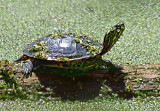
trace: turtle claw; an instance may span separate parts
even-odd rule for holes
[[[24,62],[20,68],[21,72],[24,76],[27,76],[31,74],[33,67],[33,65],[31,61],[25,61],[25,64]]]

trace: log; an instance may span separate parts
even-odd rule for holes
[[[32,75],[28,78],[24,78],[24,76],[18,71],[16,75],[19,78],[24,80],[19,83],[23,86],[30,86],[36,83],[40,83],[42,87],[43,88],[39,91],[45,91],[52,88],[52,92],[46,92],[50,95],[56,97],[60,97],[64,99],[68,98],[85,99],[83,98],[88,99],[99,96],[99,93],[101,89],[104,85],[108,87],[112,92],[122,92],[127,89],[129,88],[130,91],[142,91],[159,90],[160,88],[160,65],[158,64],[149,64],[132,66],[128,64],[123,64],[119,65],[120,68],[116,71],[111,73],[106,69],[104,69],[94,70],[84,74],[83,76],[66,76],[63,69],[43,68],[38,68],[34,70],[33,71]],[[52,73],[56,70],[60,73]],[[64,73],[64,74],[61,74],[61,72]],[[77,75],[77,72],[74,74]],[[74,73],[73,71],[72,74]]]
[[[116,84],[123,85],[119,87],[130,87],[132,91],[133,90],[152,90],[160,87],[160,65],[158,64],[150,64],[142,65],[130,66],[126,64],[122,64],[119,66],[122,68],[117,71],[119,72],[112,73],[108,72],[108,70],[107,69],[103,69],[89,72],[84,76],[70,77],[63,75],[55,74],[51,72],[51,71],[47,69],[45,70],[41,70],[37,72],[33,72],[31,77],[27,78],[24,79],[24,83],[29,84],[33,83],[31,82],[37,80],[38,81],[43,84],[49,84],[56,80],[60,80],[63,84],[64,81],[66,85],[66,82],[70,82],[74,84],[75,86],[75,82],[79,80],[80,80],[81,83],[87,85],[87,82],[92,81],[94,86],[94,84],[93,80],[98,81],[96,80],[106,81],[106,85],[112,84],[111,86],[113,85],[113,87],[118,87]],[[62,68],[61,70],[63,70]]]

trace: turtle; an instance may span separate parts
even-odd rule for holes
[[[78,35],[72,33],[66,34],[50,34],[46,36],[40,38],[30,44],[24,49],[23,54],[21,57],[14,61],[17,63],[23,62],[20,69],[23,74],[26,75],[32,72],[34,68],[41,67],[47,67],[60,69],[73,70],[85,71],[91,69],[96,69],[103,66],[108,68],[109,70],[114,71],[115,69],[115,65],[113,65],[110,61],[103,59],[102,58],[102,54],[103,55],[111,49],[113,45],[117,42],[120,37],[125,29],[124,23],[119,23],[115,25],[105,34],[104,39],[102,44],[97,41],[92,40],[91,38],[85,35],[78,36]]]

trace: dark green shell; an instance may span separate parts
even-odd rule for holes
[[[42,37],[37,40],[29,45],[24,51],[24,54],[30,57],[42,59],[53,61],[52,60],[56,61],[59,60],[70,60],[81,59],[94,56],[100,53],[102,49],[102,45],[94,41],[90,40],[87,39],[87,38],[80,36],[79,37],[75,36],[72,34],[54,35],[51,34],[45,37]]]

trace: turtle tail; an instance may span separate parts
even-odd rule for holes
[[[24,61],[29,59],[30,58],[24,55],[21,56],[21,57],[14,61],[14,62],[18,63],[19,62]]]
[[[118,40],[122,34],[125,29],[125,27],[123,23],[120,23],[115,25],[105,34],[103,44],[103,48],[100,54],[98,55],[102,55],[109,51],[112,47]]]

